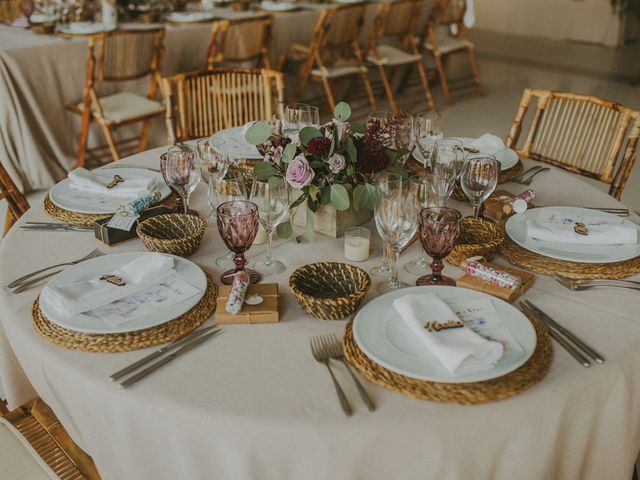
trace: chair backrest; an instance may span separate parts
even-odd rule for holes
[[[537,89],[525,89],[517,112],[506,141],[508,147],[515,148],[519,155],[553,164],[578,174],[594,178],[611,185],[609,193],[619,200],[636,157],[636,151],[640,130],[640,112],[594,96]],[[533,99],[538,101],[522,146],[517,147],[525,116]],[[622,148],[626,138],[626,148]]]
[[[397,1],[383,3],[378,6],[373,23],[367,36],[367,47],[370,48],[374,46],[380,38],[387,37],[398,37],[404,41],[409,36],[413,35],[416,23],[419,19],[420,11],[422,4],[421,0],[401,0]]]
[[[257,60],[257,67],[269,67],[269,50],[271,46],[273,17],[269,15],[263,16],[213,21],[208,50],[206,68],[210,69],[224,62],[244,62]]]
[[[0,165],[0,200],[5,199],[8,205],[5,226],[3,232],[6,233],[17,219],[21,217],[29,208],[29,205],[27,199],[17,187],[1,163]]]
[[[259,120],[270,120],[274,114],[283,117],[284,91],[284,80],[282,72],[266,69],[230,68],[219,68],[211,70],[181,74],[163,80],[163,93],[165,97],[168,141],[172,144],[181,141],[209,136],[222,129],[241,126],[250,121]]]
[[[21,0],[0,0],[0,22],[11,22],[22,15],[20,7]]]
[[[432,25],[441,25],[462,24],[464,15],[467,7],[466,0],[436,0],[433,5],[429,17],[428,22]]]

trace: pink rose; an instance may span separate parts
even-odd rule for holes
[[[339,154],[335,154],[329,158],[329,168],[332,173],[336,174],[345,168],[346,164],[345,157]]]
[[[297,155],[289,164],[286,173],[286,181],[294,188],[300,189],[310,184],[315,177],[315,173],[306,159],[303,155]]]

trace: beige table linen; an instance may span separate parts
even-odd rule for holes
[[[367,411],[342,365],[334,368],[356,411],[350,419],[342,414],[326,368],[313,361],[309,349],[309,336],[329,333],[342,334],[345,321],[319,321],[304,314],[287,287],[288,277],[295,267],[316,260],[342,260],[343,240],[318,236],[312,244],[277,243],[273,253],[287,265],[285,273],[265,280],[278,282],[281,290],[281,324],[225,325],[223,334],[170,364],[130,389],[123,390],[107,379],[110,374],[147,354],[150,350],[109,354],[78,352],[56,347],[40,338],[30,326],[30,307],[40,288],[14,296],[5,290],[0,293],[0,319],[12,348],[29,380],[17,368],[12,378],[5,377],[10,368],[2,369],[2,380],[32,386],[53,409],[72,436],[93,457],[104,479],[231,479],[290,480],[461,479],[613,479],[628,480],[640,443],[640,327],[638,319],[640,296],[630,291],[605,289],[574,293],[556,286],[549,277],[540,276],[525,296],[602,352],[607,362],[586,370],[558,346],[549,375],[538,384],[518,396],[497,402],[471,407],[419,401],[364,381],[378,408],[373,414]],[[13,229],[0,245],[1,285],[39,267],[80,256],[98,246],[108,253],[144,250],[138,239],[114,248],[103,247],[90,234],[23,232]],[[618,202],[559,169],[553,168],[533,181],[538,205],[618,206]],[[210,220],[201,248],[191,259],[216,276],[220,274],[214,259],[226,251]],[[157,165],[160,149],[127,159],[127,164]],[[372,259],[358,265],[368,270],[381,260],[380,238],[374,233]],[[199,185],[192,205],[206,215],[205,186]],[[20,221],[48,220],[41,207],[36,204]],[[247,256],[253,261],[265,257],[265,245],[252,247]],[[13,388],[9,400],[12,407],[29,398]],[[414,259],[419,251],[416,243],[401,258],[402,263]],[[457,278],[462,273],[449,265],[445,272]],[[411,282],[416,278],[401,270],[400,279]],[[525,188],[508,183],[507,188],[516,193]],[[4,349],[0,364],[12,355]],[[468,213],[468,206],[450,202]],[[376,281],[367,298],[372,299]]]

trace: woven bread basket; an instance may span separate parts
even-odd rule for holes
[[[136,230],[138,235],[148,251],[167,253],[185,257],[195,253],[199,247],[206,228],[206,221],[194,215],[190,215],[175,213],[155,216],[140,223]]]
[[[320,262],[306,265],[295,270],[289,280],[289,285],[301,307],[309,314],[317,318],[325,320],[338,320],[354,314],[372,283],[367,272],[360,268],[345,263],[329,262]]]
[[[453,250],[445,259],[452,265],[458,266],[467,258],[475,256],[483,256],[487,261],[491,259],[504,240],[504,231],[503,226],[489,221],[468,217],[462,219],[460,235],[456,244]]]

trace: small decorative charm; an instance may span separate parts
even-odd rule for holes
[[[439,331],[443,330],[460,328],[464,327],[464,323],[460,320],[456,321],[451,320],[446,322],[441,323],[434,321],[430,321],[425,324],[425,328],[429,331]]]
[[[107,188],[110,189],[121,183],[125,182],[125,179],[119,175],[116,174],[111,181],[107,184]]]
[[[122,216],[129,217],[134,217],[139,216],[141,212],[150,207],[154,205],[160,200],[161,196],[160,191],[156,191],[148,195],[138,198],[130,203],[125,205],[122,205],[118,208],[116,213]]]
[[[259,295],[255,294],[250,296],[245,299],[245,303],[252,306],[260,305],[265,300]]]
[[[116,275],[110,274],[105,274],[100,277],[100,280],[104,280],[114,285],[119,286],[125,286],[126,282],[120,277]]]
[[[250,275],[245,271],[240,271],[232,275],[234,278],[230,292],[225,305],[225,311],[230,314],[235,315],[239,314],[242,308],[247,290],[250,283]]]
[[[580,222],[576,222],[574,228],[575,233],[579,234],[580,235],[587,236],[588,234],[588,229],[586,225],[584,223]]]

